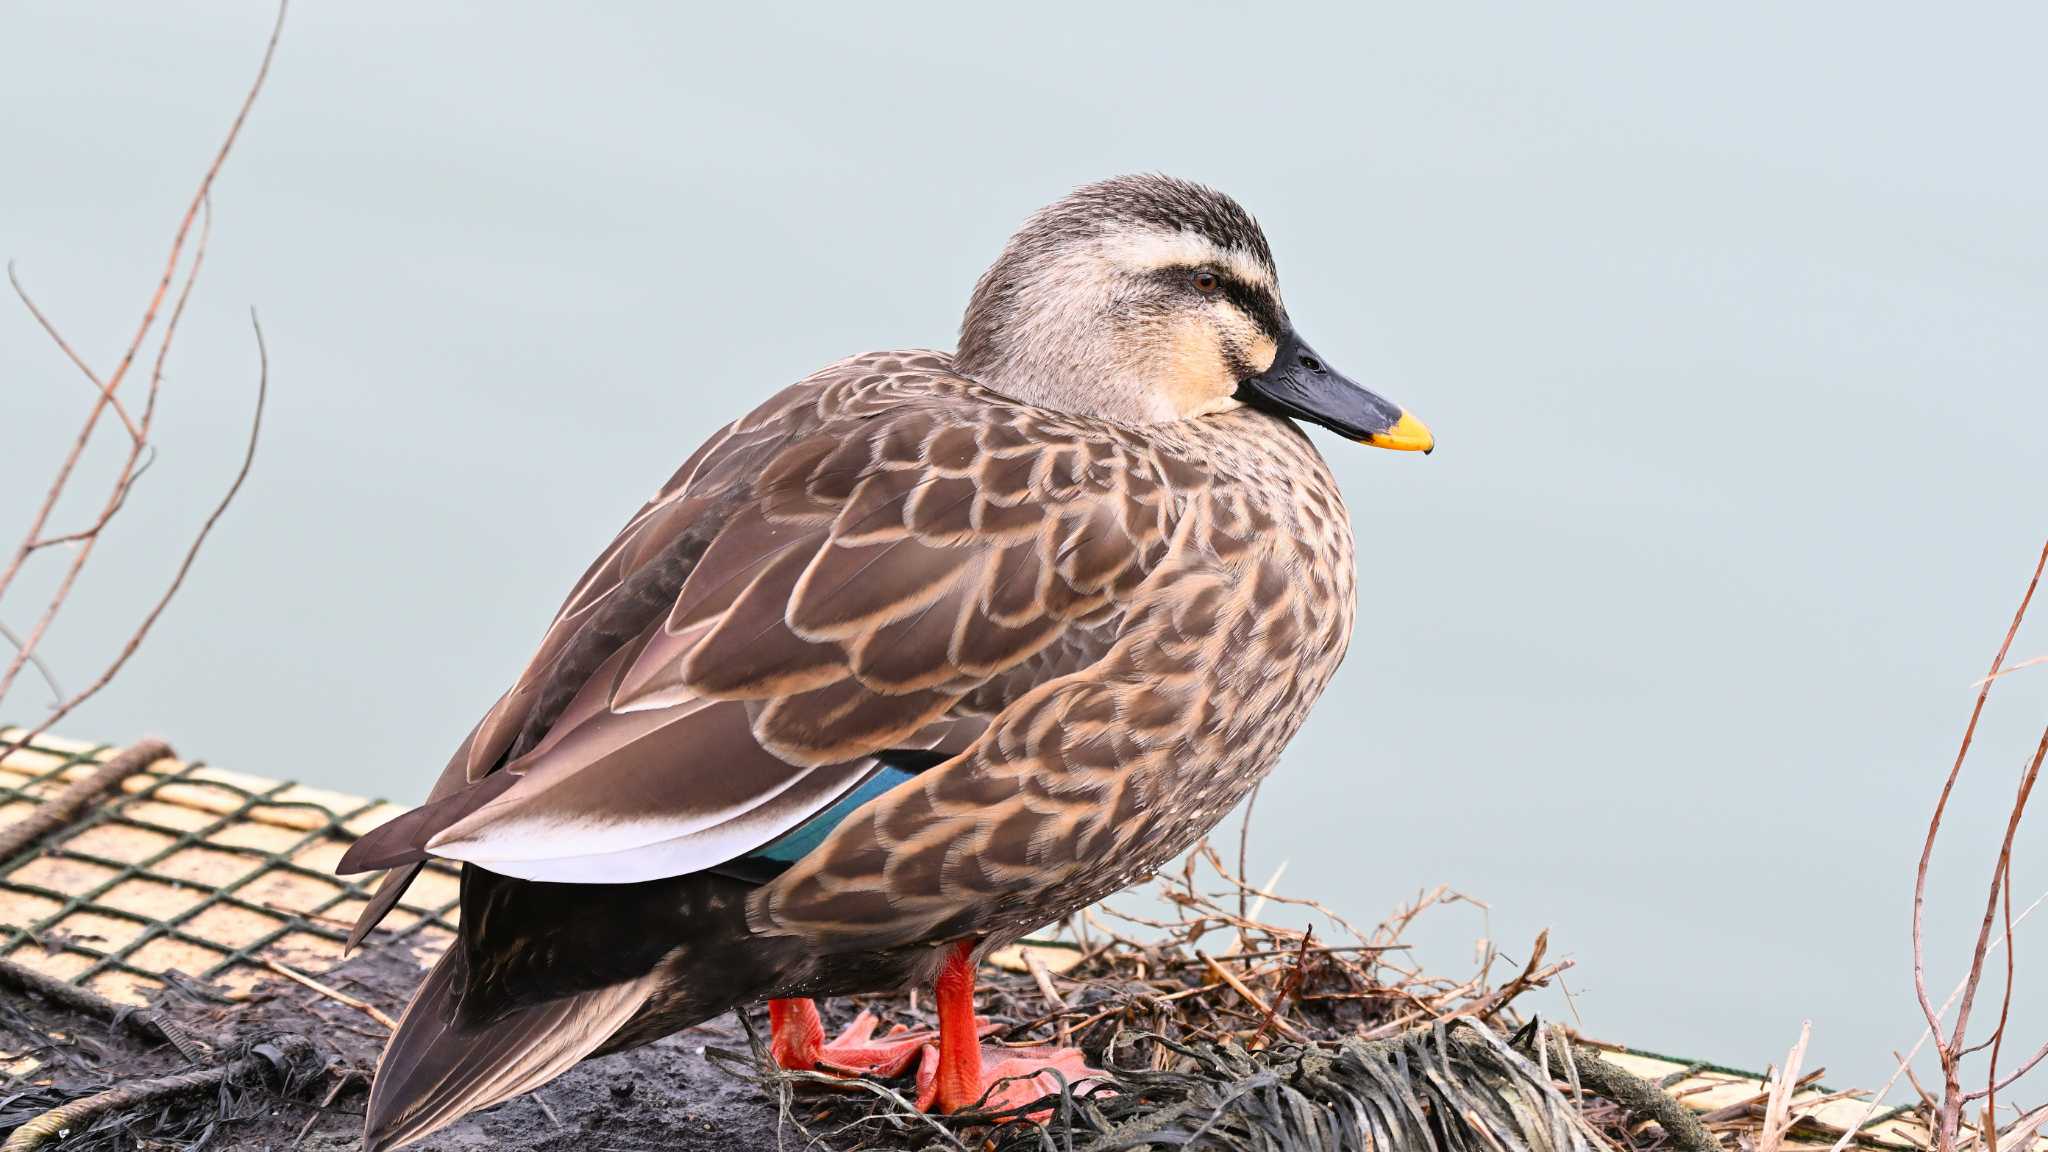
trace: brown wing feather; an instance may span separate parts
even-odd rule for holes
[[[624,529],[567,598],[526,670],[458,757],[476,799],[450,800],[380,838],[346,864],[439,852],[482,861],[581,858],[573,877],[641,878],[720,863],[704,853],[746,850],[747,835],[770,839],[859,780],[872,754],[893,747],[932,747],[934,727],[954,714],[980,715],[1102,653],[1108,626],[1159,556],[1169,466],[1125,433],[1005,402],[951,373],[937,354],[884,354],[846,362],[788,390],[713,439]],[[745,747],[729,725],[735,707],[745,716]],[[566,873],[512,871],[538,879],[572,878]]]

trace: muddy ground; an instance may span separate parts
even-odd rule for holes
[[[237,1004],[218,1001],[191,985],[167,995],[161,1006],[175,1018],[238,1049],[281,1034],[305,1037],[312,1054],[282,1071],[259,1059],[262,1074],[222,1091],[123,1114],[49,1148],[356,1149],[368,1078],[383,1044],[385,1030],[362,1011],[280,978]],[[439,1152],[495,1149],[720,1152],[778,1146],[778,1109],[774,1099],[706,1059],[706,1046],[745,1053],[749,1043],[734,1018],[728,1017],[642,1049],[580,1065],[539,1091],[465,1118],[414,1147]],[[124,1029],[12,993],[0,993],[0,1050],[38,1053],[45,1073],[0,1089],[0,1133],[69,1097],[123,1083],[187,1071],[193,1067],[167,1045],[149,1045]],[[401,948],[367,949],[320,979],[395,1017],[422,973],[417,961]]]

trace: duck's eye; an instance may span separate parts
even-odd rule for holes
[[[1213,295],[1221,288],[1220,278],[1213,271],[1203,270],[1198,270],[1191,275],[1191,285],[1203,295]]]

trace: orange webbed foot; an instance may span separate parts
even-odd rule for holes
[[[877,1038],[879,1018],[865,1009],[835,1038],[825,1041],[823,1022],[812,1000],[777,1000],[770,1003],[773,1032],[771,1051],[779,1067],[854,1077],[892,1078],[903,1074],[919,1063],[926,1048],[936,1052],[940,1033],[935,1029],[910,1029],[899,1023]],[[978,1019],[977,1035],[987,1035],[1002,1029],[1001,1025]]]
[[[925,1048],[918,1067],[916,1105],[923,1111],[957,1112],[961,1111],[1000,1112],[1014,1109],[1060,1092],[1063,1084],[1075,1091],[1110,1080],[1107,1073],[1089,1064],[1079,1048],[1046,1046],[1023,1047],[979,1046],[978,1067],[947,1068],[938,1045]],[[1040,1122],[1051,1115],[1050,1107],[1026,1114],[1023,1119]]]
[[[834,1040],[825,1043],[823,1024],[814,1002],[805,998],[770,1000],[774,1058],[784,1068],[822,1071],[845,1076],[895,1077],[916,1064],[916,1107],[925,1112],[1006,1112],[1060,1092],[1063,1084],[1074,1090],[1109,1081],[1109,1075],[1089,1064],[1080,1049],[1048,1046],[1010,1048],[984,1045],[980,1041],[1005,1027],[975,1015],[973,1007],[973,940],[958,941],[946,957],[934,989],[939,1028],[912,1030],[899,1026],[878,1040],[874,1035],[879,1021],[865,1010]],[[1052,1114],[1050,1109],[1038,1109],[1022,1117],[1036,1122]]]
[[[912,1030],[897,1024],[878,1040],[874,1035],[879,1023],[874,1013],[864,1010],[836,1038],[822,1046],[815,1064],[816,1070],[842,1075],[887,1078],[901,1075],[919,1060],[922,1050],[936,1043],[937,1032],[930,1029]]]

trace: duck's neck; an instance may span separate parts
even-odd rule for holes
[[[1112,363],[1006,363],[998,365],[982,365],[956,358],[956,370],[987,388],[1020,403],[1119,424],[1148,425],[1176,419],[1176,414],[1159,403],[1156,393]]]
[[[955,369],[998,393],[1027,404],[1123,424],[1151,424],[1176,418],[1175,412],[1149,378],[1157,369],[1128,328],[1129,320],[1108,307],[1106,291],[1098,284],[1085,291],[1066,283],[1046,284],[1044,278],[1011,274],[1006,260],[990,270],[978,285],[962,322]]]

